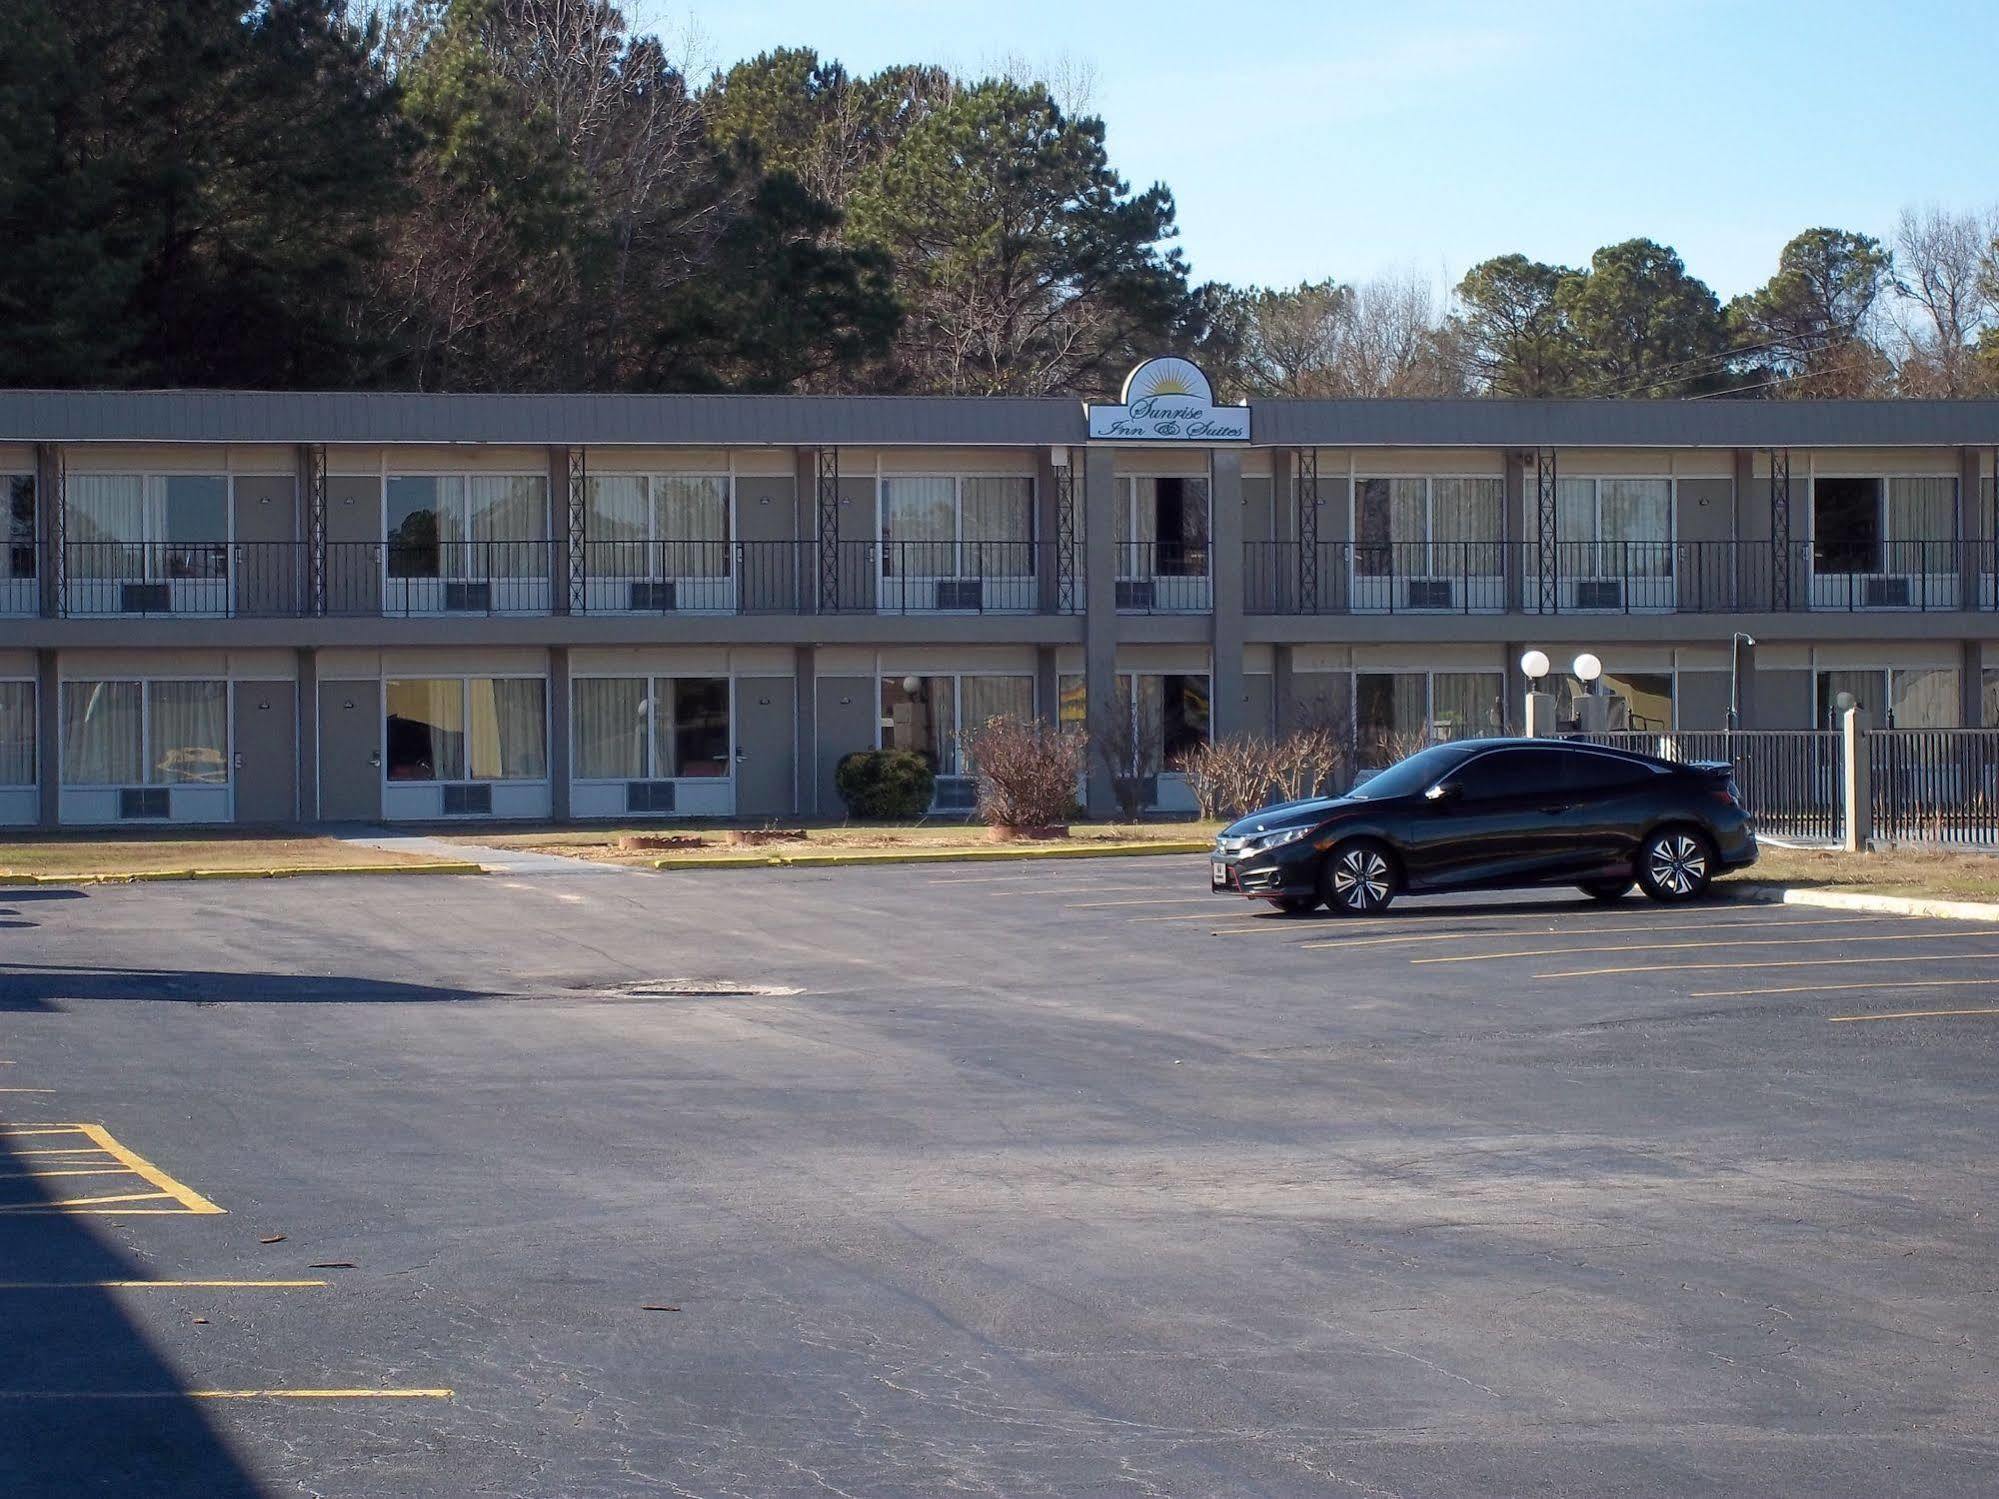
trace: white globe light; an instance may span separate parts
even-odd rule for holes
[[[1575,658],[1573,664],[1574,675],[1584,683],[1594,683],[1602,674],[1602,663],[1595,654],[1584,652]]]
[[[1539,681],[1547,675],[1550,669],[1550,661],[1545,653],[1535,648],[1524,652],[1520,660],[1520,669],[1531,680]]]
[[[920,691],[923,685],[920,677],[910,674],[903,679],[902,684],[905,694],[914,698]]]
[[[1857,699],[1850,691],[1841,691],[1835,695],[1834,703],[1836,708],[1842,714],[1856,706]]]

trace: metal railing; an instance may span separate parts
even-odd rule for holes
[[[1990,848],[1999,843],[1999,729],[1880,729],[1866,733],[1873,831],[1876,837],[1892,842]]]
[[[1835,841],[1843,835],[1841,735],[1834,730],[1726,730],[1642,733],[1630,732],[1599,733],[1570,736],[1684,763],[1703,761],[1731,763],[1738,796],[1760,832],[1812,841]]]
[[[1321,541],[1308,548],[1295,540],[1244,542],[1244,608],[1252,614],[1449,613],[1593,614],[1786,612],[1795,610],[1928,612],[1994,608],[1999,551],[1995,544],[1948,541],[1867,542],[1667,541],[1598,540],[1557,542],[1477,540],[1415,542]]]

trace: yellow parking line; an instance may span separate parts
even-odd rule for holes
[[[33,1170],[0,1173],[0,1180],[38,1179],[130,1174],[124,1167],[116,1165],[92,1165],[72,1169],[50,1170]]]
[[[0,1087],[0,1094],[53,1094],[56,1090],[49,1088],[17,1087]]]
[[[1605,945],[1595,944],[1411,959],[1411,964],[1444,964],[1539,956],[1744,947],[1751,946],[1797,946],[1788,938],[1752,938],[1748,939]],[[1846,944],[1967,939],[1999,939],[1999,928],[1958,932],[1866,934],[1846,937],[1829,937],[1822,940]]]
[[[0,1213],[52,1211],[100,1212],[118,1210],[140,1213],[155,1213],[169,1210],[123,1208],[116,1205],[167,1198],[179,1205],[177,1210],[195,1215],[220,1215],[226,1211],[119,1143],[100,1125],[82,1122],[34,1126],[0,1126],[0,1137],[21,1138],[67,1135],[84,1137],[94,1143],[91,1152],[108,1155],[126,1171],[158,1189],[151,1193],[95,1198],[65,1199],[0,1207]]]
[[[1735,997],[1805,993],[1828,993],[1913,988],[1987,987],[1999,985],[1999,978],[1965,978],[1959,979],[1888,980],[1836,985],[1810,984],[1717,991],[1695,991],[1689,998]]]
[[[138,1280],[109,1280],[0,1282],[0,1291],[93,1290],[207,1289],[221,1290],[330,1288],[330,1282],[316,1279],[281,1280],[184,1279]]]
[[[1197,903],[1210,904],[1213,897],[1203,896],[1190,896],[1180,897],[1162,896],[1106,901],[1066,904],[1062,909],[1075,910],[1085,910],[1118,907]]]
[[[84,1126],[68,1123],[51,1125],[10,1125],[0,1124],[0,1137],[9,1138],[44,1135],[71,1134],[80,1134],[84,1132]]]
[[[1900,1012],[1865,1015],[1851,1015],[1828,1017],[1830,1023],[1853,1023],[1920,1018],[1999,1015],[1999,1007],[1986,1008],[1946,1009]]]
[[[177,1390],[38,1391],[0,1390],[0,1400],[108,1400],[141,1399],[239,1400],[274,1399],[329,1400],[360,1399],[452,1399],[455,1392],[449,1388],[266,1388]]]
[[[125,1165],[130,1170],[182,1205],[190,1213],[204,1215],[220,1215],[226,1211],[165,1173],[148,1161],[123,1146],[99,1125],[86,1124],[80,1126],[83,1133]]]
[[[30,1213],[55,1209],[100,1208],[106,1205],[170,1199],[171,1194],[163,1191],[142,1193],[118,1194],[94,1197],[55,1199],[25,1203],[0,1205],[0,1213]]]
[[[1698,971],[1808,967],[1825,968],[1873,964],[1958,961],[1999,961],[1999,953],[1951,954],[1895,955],[1838,959],[1816,958],[1760,961],[1740,961],[1709,963],[1676,962],[1659,964],[1620,966],[1538,973],[1533,978],[1560,978],[1672,971]]]

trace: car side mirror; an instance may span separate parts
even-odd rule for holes
[[[1424,793],[1426,800],[1435,806],[1444,806],[1455,802],[1462,797],[1462,789],[1458,783],[1447,781],[1432,784]]]

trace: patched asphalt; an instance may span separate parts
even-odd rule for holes
[[[1183,857],[861,869],[281,881],[0,892],[0,1492],[12,1495],[1451,1495],[1952,1494],[1988,1491],[1999,1439],[1992,1136],[1999,1119],[1999,928],[1768,906],[1599,904],[1562,893],[1405,901],[1380,920],[1288,919],[1207,891],[1204,861]],[[177,1193],[65,1125],[93,1125]]]

